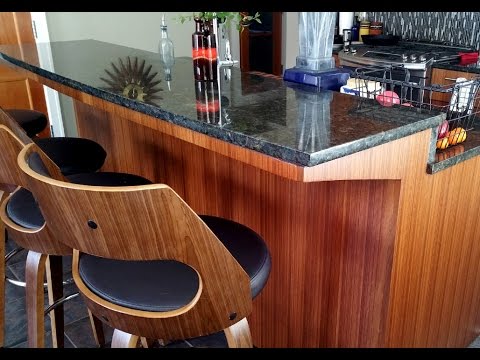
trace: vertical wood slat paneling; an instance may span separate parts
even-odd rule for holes
[[[118,116],[105,112],[92,124],[87,114],[94,109],[81,104],[85,118],[79,124],[83,132],[104,145],[111,141],[116,144],[108,151],[111,155],[135,152],[131,160],[148,156],[153,150],[164,165],[163,171],[144,160],[141,169],[122,160],[112,163],[113,168],[125,171],[136,169],[143,175],[157,181],[167,182],[177,191],[184,189],[182,196],[198,211],[220,215],[242,222],[266,236],[267,242],[275,244],[273,251],[278,262],[283,264],[281,282],[273,276],[263,294],[256,301],[251,321],[253,336],[259,346],[466,346],[478,333],[480,300],[479,296],[478,265],[480,258],[477,227],[471,215],[478,212],[474,205],[480,202],[480,193],[470,191],[471,185],[462,184],[456,179],[479,179],[478,159],[473,159],[433,175],[425,174],[429,134],[417,134],[397,142],[379,146],[371,151],[352,155],[353,161],[343,158],[320,166],[334,179],[343,167],[337,167],[336,162],[348,164],[348,173],[365,179],[369,170],[377,179],[381,174],[370,162],[374,159],[381,159],[384,168],[390,166],[382,157],[396,158],[395,149],[403,154],[395,164],[396,176],[403,174],[398,211],[398,225],[395,241],[384,234],[377,236],[388,238],[378,249],[373,246],[368,254],[377,252],[374,266],[378,271],[376,282],[371,280],[368,274],[345,280],[352,272],[350,262],[337,259],[357,259],[349,251],[349,247],[340,240],[319,242],[317,238],[332,239],[331,229],[339,229],[341,238],[357,229],[337,221],[349,213],[342,213],[318,226],[309,216],[324,218],[336,209],[355,208],[351,200],[361,188],[333,190],[340,182],[304,184],[282,178],[235,160],[235,154],[228,158],[213,151],[186,142]],[[395,232],[387,212],[373,207],[371,212],[383,214],[376,225],[393,237]],[[451,236],[456,220],[460,219],[458,229],[470,227],[474,230]],[[154,145],[147,149],[140,139],[153,132]],[[374,293],[367,296],[369,301],[359,300],[371,283],[375,283]],[[318,273],[320,285],[307,288],[306,281]],[[101,121],[111,122],[111,133],[100,132]],[[276,303],[290,291],[295,292],[282,306]],[[355,299],[347,300],[350,288],[360,292]],[[470,298],[458,297],[463,289],[469,289]],[[360,320],[349,306],[360,307]],[[379,298],[389,302],[388,308],[378,305]],[[369,209],[370,203],[366,194],[361,203]],[[353,286],[357,280],[364,282],[365,289]],[[315,178],[322,178],[322,172],[312,169]],[[470,254],[471,262],[464,264],[464,254]],[[396,189],[395,180],[383,182]],[[371,310],[377,313],[377,320],[372,322]],[[375,310],[364,308],[371,303],[376,304]],[[325,193],[313,191],[326,186]],[[263,205],[255,211],[252,206],[258,203]],[[326,198],[330,208],[322,208]],[[391,251],[395,254],[393,260],[387,256]],[[116,134],[130,134],[120,139]],[[390,269],[387,265],[388,261],[394,261]],[[457,206],[459,196],[463,206]],[[309,256],[316,253],[318,260]],[[287,259],[287,253],[296,255]],[[389,285],[390,270],[393,278]],[[382,273],[379,264],[384,264]],[[288,240],[299,238],[304,241]],[[390,206],[396,202],[390,199]]]
[[[396,242],[394,270],[392,277],[392,292],[390,297],[388,345],[396,347],[463,347],[469,344],[480,332],[477,313],[480,306],[480,299],[478,295],[480,251],[478,217],[480,194],[478,183],[480,176],[480,159],[474,158],[431,176],[418,177],[416,173],[408,173],[402,181],[402,190],[399,214],[399,225]],[[471,294],[468,298],[463,296],[466,291]]]
[[[122,118],[104,113],[100,116],[94,116],[90,107],[77,102],[77,119],[81,136],[92,138],[106,148],[108,155],[105,170],[130,171],[159,182],[165,182],[175,189],[184,189],[183,198],[198,212],[226,217],[251,227],[265,238],[272,253],[273,265],[269,282],[262,293],[254,302],[254,310],[250,319],[254,341],[257,346],[382,346],[386,325],[386,317],[393,250],[394,234],[400,185],[399,181],[349,181],[314,183],[295,182],[235,161],[227,157],[144,127]],[[164,164],[159,172],[158,162]]]
[[[273,247],[276,263],[286,265],[272,272],[272,279],[256,301],[251,323],[256,346],[339,346],[345,331],[355,335],[355,330],[350,329],[350,319],[355,326],[373,324],[361,338],[349,339],[353,347],[369,338],[367,346],[409,347],[414,346],[465,346],[480,334],[480,233],[475,216],[480,202],[480,159],[474,158],[432,175],[426,175],[425,168],[431,134],[426,131],[308,169],[293,165],[136,112],[77,91],[23,70],[18,71],[90,106],[78,105],[80,134],[105,144],[110,156],[116,157],[105,168],[132,169],[151,179],[168,183],[198,211],[209,211],[242,222],[260,232]],[[373,283],[377,297],[369,294],[364,302],[356,299],[345,300],[362,306],[360,320],[351,312],[344,314],[340,302],[354,280],[344,279],[356,267],[344,260],[356,258],[349,242],[362,243],[360,235],[346,233],[352,229],[344,219],[359,216],[351,199],[358,199],[363,205],[361,217],[377,212],[383,215],[375,226],[384,229],[387,234],[372,235],[373,240],[378,241],[379,249],[358,279],[365,283],[351,291],[361,298],[367,292],[369,280]],[[388,302],[386,318],[382,318],[383,305],[372,310],[364,309],[365,304],[375,302],[376,297]],[[380,191],[385,194],[381,205],[371,203],[369,195]],[[393,251],[393,264],[388,268],[388,251]],[[305,287],[314,274],[318,277],[311,287]],[[398,213],[387,215],[397,201]],[[359,179],[348,186],[344,184],[343,179]],[[370,239],[371,248],[366,254],[376,253]],[[392,216],[397,219],[397,226],[392,226]],[[373,178],[381,180],[375,189]],[[373,311],[379,320],[369,318]],[[96,124],[97,120],[109,123],[105,125]],[[293,180],[312,182],[307,185]],[[138,160],[153,158],[155,162]]]

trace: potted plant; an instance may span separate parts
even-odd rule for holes
[[[191,21],[196,18],[201,20],[205,22],[209,22],[216,17],[219,23],[224,23],[227,28],[233,23],[236,25],[237,30],[242,31],[247,27],[254,21],[261,23],[260,15],[257,11],[254,16],[249,15],[245,12],[198,12],[188,16],[180,15],[178,18],[182,24],[187,20]]]
[[[179,15],[178,19],[182,23],[193,20],[195,21],[195,31],[192,35],[192,54],[194,74],[195,80],[204,81],[213,81],[217,80],[218,66],[230,66],[235,63],[231,58],[228,36],[226,31],[234,22],[238,31],[242,31],[254,21],[261,23],[259,12],[252,16],[244,12],[198,12],[191,15]],[[223,54],[222,59],[218,55]]]

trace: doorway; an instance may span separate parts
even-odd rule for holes
[[[240,66],[242,71],[257,71],[277,75],[282,75],[283,71],[281,61],[282,25],[282,12],[259,12],[261,23],[254,22],[240,33]],[[246,13],[251,14],[256,14],[256,9],[251,9]]]
[[[0,107],[7,109],[31,109],[47,114],[47,109],[42,85],[28,78],[22,73],[9,66],[2,63],[0,66]],[[32,28],[32,22],[30,12],[0,12],[0,45],[17,45],[25,43],[35,43],[34,32]],[[38,135],[45,137],[50,135],[49,126]]]

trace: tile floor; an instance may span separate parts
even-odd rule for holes
[[[25,289],[6,282],[5,337],[5,348],[22,348],[27,347],[27,337],[25,303]],[[87,310],[80,296],[66,302],[64,306],[65,318],[65,348],[91,348],[96,347],[91,328]],[[203,348],[207,347],[212,348],[227,348],[225,335],[221,332],[210,336],[183,341],[175,342],[167,345],[168,348]],[[18,280],[24,280],[24,266],[26,258],[26,251],[22,251],[9,261],[6,271],[8,277]],[[65,279],[71,278],[71,262],[69,257],[65,257],[63,262]],[[45,340],[46,347],[51,347],[50,321],[46,317],[45,322],[46,339]],[[113,330],[105,324],[104,329],[107,344],[106,347],[110,346]],[[69,284],[64,287],[64,295],[71,294],[77,291],[74,284]],[[9,240],[7,242],[6,253],[8,253],[15,245]],[[48,302],[47,294],[45,295],[46,305]]]
[[[25,300],[24,288],[17,287],[7,282],[6,287],[6,311],[5,348],[18,348],[27,347]],[[87,310],[80,296],[65,303],[65,348],[91,348],[96,347],[92,333],[88,316]],[[220,333],[205,337],[171,343],[165,347],[172,348],[222,348],[226,347],[226,340],[222,331]],[[14,279],[20,280],[24,280],[24,267],[26,256],[26,251],[22,251],[11,260],[8,265],[6,271],[8,276]],[[70,278],[71,274],[70,270],[71,266],[70,257],[64,258],[64,278]],[[46,347],[51,347],[50,322],[47,318],[45,322],[46,334]],[[107,342],[106,346],[109,347],[113,332],[111,328],[104,325],[105,336]],[[65,285],[64,294],[70,294],[76,292],[75,284]],[[480,348],[480,336],[468,346],[471,348]],[[10,239],[7,243],[7,253],[15,246]]]

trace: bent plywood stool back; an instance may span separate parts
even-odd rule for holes
[[[28,175],[29,185],[38,201],[43,214],[53,233],[60,235],[63,242],[74,249],[73,275],[79,289],[84,296],[91,311],[116,329],[154,339],[181,339],[210,334],[230,327],[250,314],[252,305],[249,277],[235,259],[195,212],[168,185],[160,184],[120,187],[85,186],[54,179],[34,171],[29,165],[28,160],[37,150],[30,144],[23,149],[18,158],[19,167]],[[100,257],[122,260],[174,260],[188,265],[198,273],[200,284],[196,295],[188,305],[174,311],[154,312],[133,309],[110,303],[92,292],[82,282],[78,273],[78,264],[80,253],[86,253]]]

